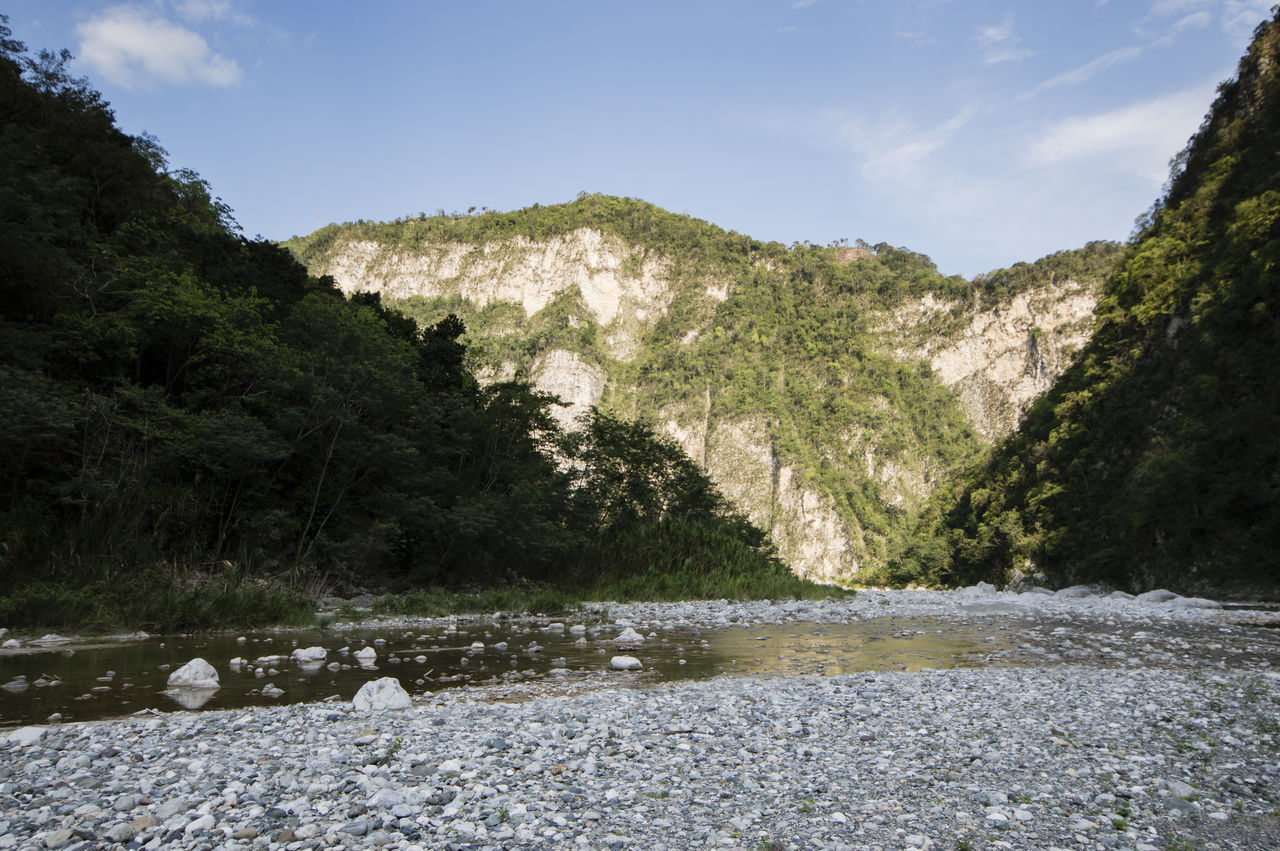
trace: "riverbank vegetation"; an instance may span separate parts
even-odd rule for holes
[[[466,364],[462,321],[447,315],[425,327],[367,294],[346,299],[330,279],[312,277],[284,248],[242,237],[227,208],[194,172],[171,169],[156,139],[124,135],[98,93],[68,72],[67,53],[30,55],[0,23],[0,103],[7,117],[0,144],[0,379],[0,618],[5,627],[113,624],[157,631],[300,620],[325,593],[372,586],[397,591],[535,583],[578,589],[617,578],[680,573],[670,590],[735,592],[816,592],[788,575],[765,535],[730,509],[713,485],[680,451],[644,425],[599,414],[586,418],[579,433],[564,433],[548,413],[551,399],[515,382],[480,386]]]

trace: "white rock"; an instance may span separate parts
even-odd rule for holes
[[[638,670],[642,668],[642,664],[637,658],[630,656],[620,655],[611,657],[610,668],[617,670]]]
[[[0,648],[7,649],[12,649],[19,648],[21,645],[17,639],[10,638],[5,640],[0,646]]]
[[[295,649],[292,654],[292,658],[299,661],[310,661],[317,662],[325,660],[327,656],[327,652],[325,648],[318,646],[311,646],[313,647]]]
[[[370,664],[376,660],[377,656],[377,652],[372,648],[367,646],[362,649],[354,652],[353,657],[362,664]]]
[[[278,698],[284,694],[284,690],[277,687],[272,683],[268,683],[263,686],[260,693],[265,697],[272,698]]]
[[[1170,795],[1176,798],[1188,800],[1195,796],[1195,789],[1183,781],[1175,780],[1170,780],[1167,785]]]
[[[184,827],[184,833],[189,834],[199,830],[208,830],[214,827],[216,822],[212,815],[206,814],[193,820]]]
[[[24,746],[29,745],[37,741],[47,732],[47,728],[35,726],[25,726],[9,732],[4,740],[9,743]]]
[[[171,673],[167,681],[170,688],[194,688],[201,689],[218,688],[220,684],[217,670],[202,658],[197,657]]]
[[[357,710],[368,712],[373,711],[398,710],[407,709],[412,706],[410,695],[404,690],[398,679],[391,677],[384,677],[364,684],[353,698],[353,707]]]
[[[1169,604],[1174,607],[1196,609],[1222,609],[1222,604],[1216,601],[1204,598],[1196,597],[1179,597],[1169,601]]]
[[[1097,596],[1095,590],[1087,586],[1082,585],[1078,585],[1058,590],[1055,594],[1056,597],[1066,599],[1079,599]]]
[[[1163,603],[1177,599],[1179,595],[1164,589],[1157,589],[1138,594],[1135,598],[1136,601],[1142,603]]]
[[[644,637],[629,626],[613,640],[618,643],[638,643],[644,641]]]

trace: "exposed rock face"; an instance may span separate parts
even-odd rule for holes
[[[782,558],[801,576],[826,581],[853,575],[859,566],[851,540],[858,537],[858,530],[851,530],[824,493],[806,484],[793,466],[781,464],[773,446],[761,437],[769,432],[766,424],[757,420],[714,423],[708,435],[706,423],[683,428],[673,420],[666,420],[665,429],[716,481],[727,498],[762,528],[770,532]]]
[[[411,253],[391,250],[373,241],[345,242],[315,273],[332,275],[342,291],[375,290],[392,299],[416,295],[435,296],[456,294],[481,305],[496,301],[517,303],[531,316],[551,303],[560,293],[576,287],[598,324],[607,332],[603,335],[613,356],[625,360],[634,355],[638,340],[633,326],[649,323],[666,309],[672,295],[667,279],[669,264],[665,258],[650,257],[616,237],[587,227],[536,243],[522,236],[476,245],[458,243],[424,244]]]
[[[956,305],[929,295],[897,311],[887,326],[897,337],[896,355],[906,360],[925,358],[941,381],[958,393],[971,422],[988,441],[995,441],[1012,431],[1030,402],[1048,389],[1069,363],[1070,354],[1084,345],[1091,335],[1098,290],[1071,279],[1018,294],[1006,304],[966,312],[967,323],[958,333],[936,334],[930,327],[943,315],[952,313]]]
[[[603,369],[587,362],[577,353],[559,348],[544,352],[535,362],[532,370],[533,384],[536,389],[558,397],[565,405],[552,407],[552,414],[564,429],[572,427],[576,418],[601,400],[608,377]]]

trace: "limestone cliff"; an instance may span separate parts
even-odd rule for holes
[[[1049,388],[1091,336],[1100,283],[1069,279],[1022,292],[1005,302],[982,308],[961,306],[960,317],[950,333],[936,333],[936,319],[955,314],[958,304],[928,295],[896,310],[884,327],[894,354],[905,360],[916,358],[927,360],[937,377],[957,393],[971,423],[991,443],[1012,432],[1029,403]]]
[[[492,379],[522,377],[567,403],[556,414],[566,427],[586,406],[599,405],[623,416],[649,418],[709,473],[732,502],[772,536],[783,558],[801,575],[822,580],[855,580],[862,570],[884,563],[899,535],[935,484],[981,444],[1009,431],[1027,402],[1049,385],[1090,329],[1095,287],[1023,264],[992,286],[940,276],[926,258],[886,246],[826,248],[759,243],[637,202],[593,196],[576,204],[511,214],[515,221],[429,221],[328,229],[291,246],[316,274],[331,274],[343,291],[376,290],[424,322],[454,311],[466,321],[478,375]],[[621,221],[583,213],[599,202],[626,217]],[[511,229],[536,232],[550,218],[569,222],[537,238]]]
[[[587,227],[536,242],[520,235],[477,245],[458,242],[420,245],[408,250],[369,240],[348,240],[311,271],[332,276],[343,292],[378,291],[390,299],[457,295],[479,306],[497,302],[517,303],[529,317],[544,309],[563,291],[576,289],[595,323],[605,330],[609,353],[622,361],[634,356],[638,342],[634,330],[665,310],[671,299],[667,258],[650,258],[615,236]]]

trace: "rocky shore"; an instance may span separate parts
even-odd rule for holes
[[[995,628],[1036,617],[1070,625],[1055,640],[1110,654],[1046,654],[1042,664],[816,677],[725,677],[636,688],[632,672],[600,676],[595,687],[508,701],[480,689],[417,695],[409,709],[379,712],[337,702],[202,713],[181,712],[88,723],[28,727],[0,734],[0,848],[619,848],[1147,849],[1280,847],[1274,799],[1280,779],[1280,680],[1261,630],[1240,623],[1274,616],[1223,611],[1213,606],[1086,596],[1012,595],[974,589],[964,592],[873,592],[831,603],[722,603],[610,606],[618,630],[666,623],[837,622],[872,617],[991,618]],[[1103,640],[1121,633],[1129,644],[1147,630],[1175,636],[1184,628],[1199,637],[1184,650],[1153,661]],[[1226,652],[1256,635],[1256,648],[1247,658]]]

